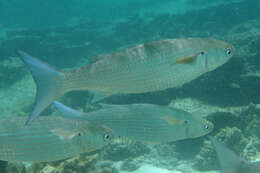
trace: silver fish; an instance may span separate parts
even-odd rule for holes
[[[95,124],[104,125],[112,129],[116,135],[140,141],[155,143],[159,143],[170,142],[184,139],[200,137],[209,133],[213,130],[213,124],[210,122],[204,119],[196,117],[187,112],[177,109],[169,108],[169,107],[150,104],[143,104],[121,105],[108,105],[102,104],[103,108],[99,110],[91,112],[85,113],[80,112],[72,109],[56,101],[55,100],[54,104],[58,109],[61,115],[67,117],[75,119],[83,119]]]
[[[214,138],[209,136],[209,138],[213,144],[216,150],[220,164],[221,168],[221,173],[259,173],[260,171],[260,164],[259,160],[258,162],[251,163],[243,159],[238,156],[232,151],[225,146],[225,145],[219,142]]]
[[[54,161],[63,159],[80,154],[81,153],[93,151],[101,148],[110,142],[113,138],[113,133],[110,129],[100,126],[92,124],[86,121],[72,120],[67,119],[67,118],[51,116],[42,116],[30,126],[24,126],[25,117],[17,117],[0,121],[0,160],[11,161],[28,161],[39,162]]]
[[[110,54],[101,55],[96,62],[74,70],[68,71],[60,71],[21,51],[17,51],[19,55],[32,72],[37,86],[36,104],[26,124],[28,124],[34,119],[49,105],[60,96],[72,90],[89,90],[100,95],[95,101],[114,94],[141,93],[162,90],[173,87],[178,87],[192,80],[209,71],[213,70],[227,62],[233,56],[234,48],[232,44],[226,42],[213,39],[193,38],[188,38],[184,39],[170,39],[142,44],[132,48],[127,49]]]

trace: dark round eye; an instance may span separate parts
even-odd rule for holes
[[[204,126],[205,129],[209,129],[209,126],[207,125]]]
[[[188,124],[188,120],[184,120],[184,124]]]
[[[232,53],[231,49],[227,49],[226,52],[227,55],[230,55]]]
[[[109,140],[110,139],[110,135],[109,134],[105,134],[104,136],[104,140]]]
[[[77,135],[79,136],[82,136],[82,133],[80,132],[79,131]]]
[[[206,52],[202,51],[201,50],[200,55],[204,55],[205,53]]]

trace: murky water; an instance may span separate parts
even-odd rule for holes
[[[214,124],[214,130],[210,133],[196,138],[164,143],[152,143],[130,139],[124,136],[117,137],[103,148],[60,161],[39,163],[19,163],[0,161],[0,173],[23,172],[29,173],[44,172],[76,172],[111,173],[118,172],[127,173],[131,172],[136,173],[143,172],[166,173],[219,172],[221,166],[214,148],[207,136],[213,136],[240,157],[250,162],[254,162],[259,159],[260,143],[259,137],[260,117],[260,20],[259,12],[260,4],[259,0],[208,1],[204,0],[178,0],[174,1],[168,0],[128,0],[122,1],[114,0],[108,1],[100,0],[83,2],[66,0],[60,1],[18,1],[14,0],[0,2],[0,103],[1,119],[6,119],[18,116],[29,116],[33,109],[37,87],[29,67],[25,65],[16,52],[21,50],[59,69],[66,70],[71,70],[99,61],[98,55],[105,54],[112,54],[141,44],[168,39],[175,39],[192,37],[211,38],[228,42],[234,45],[235,49],[233,57],[225,63],[214,70],[208,72],[181,86],[156,91],[140,93],[119,93],[105,98],[101,103],[122,105],[135,104],[151,104],[170,107],[174,109],[180,109],[200,118],[206,119]],[[85,112],[96,111],[103,108],[97,103],[92,102],[94,95],[90,90],[72,91],[58,98],[60,102],[78,111]],[[195,59],[201,56],[194,47],[190,46],[191,53],[176,54],[177,64],[181,64],[185,68],[194,65]],[[55,107],[51,105],[44,110],[41,115],[53,116],[60,114]],[[172,124],[177,124],[179,119],[165,119]],[[0,136],[0,151],[5,147]],[[185,73],[177,70],[174,77]],[[61,136],[70,136],[62,130]],[[134,123],[131,128],[136,127]]]

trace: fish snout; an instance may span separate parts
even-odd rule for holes
[[[206,134],[207,134],[213,131],[214,127],[214,124],[211,122],[207,120],[205,120],[205,122],[204,129]]]

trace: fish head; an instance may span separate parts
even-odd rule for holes
[[[90,152],[99,149],[103,147],[109,143],[114,139],[114,132],[109,128],[101,125],[84,122],[78,129],[78,133],[74,140],[77,146],[80,147],[81,150],[85,152]]]
[[[227,42],[226,42],[219,40],[211,39],[209,39],[204,42],[205,45],[203,47],[206,49],[201,51],[201,58],[204,58],[203,64],[206,70],[207,71],[211,71],[224,64],[234,55],[235,49],[233,45]]]
[[[192,117],[192,120],[189,121],[189,124],[186,131],[186,134],[188,138],[195,138],[206,135],[207,134],[211,132],[214,128],[213,122],[212,124],[211,122],[207,120],[202,118]]]

